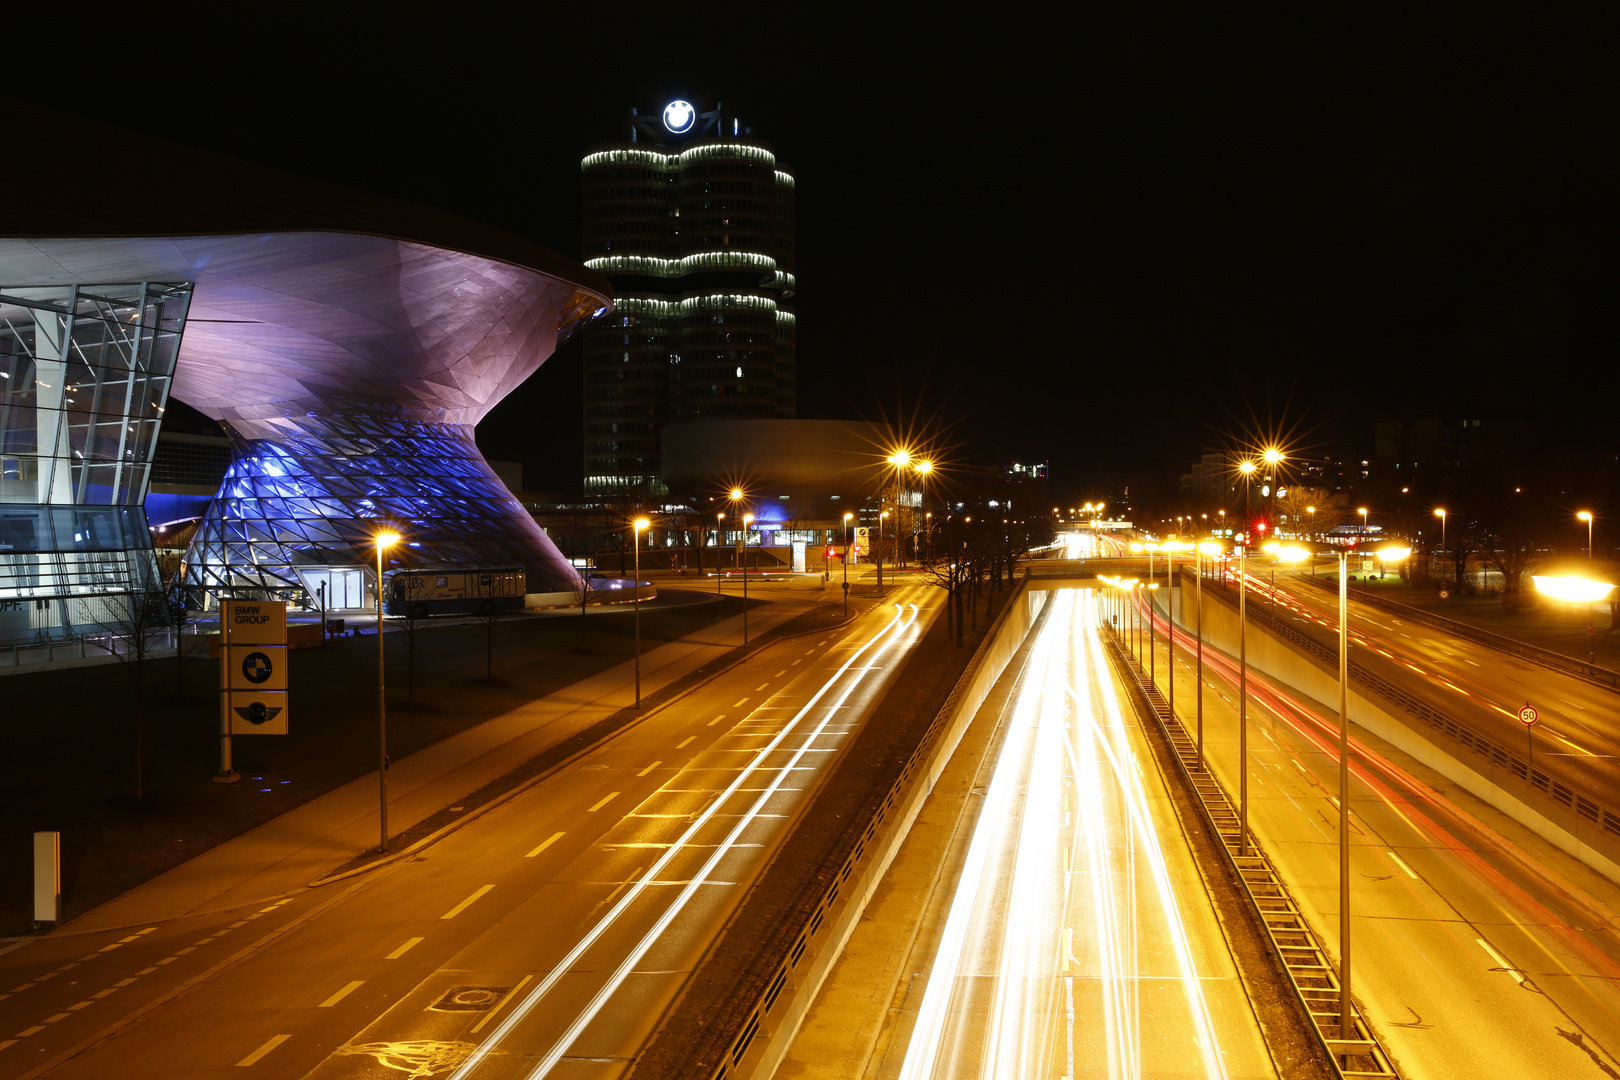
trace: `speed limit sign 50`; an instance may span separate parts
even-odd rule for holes
[[[1535,724],[1539,717],[1539,713],[1534,707],[1527,704],[1519,711],[1518,716],[1519,721],[1526,726],[1530,726]]]

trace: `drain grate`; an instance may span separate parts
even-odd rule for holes
[[[513,987],[465,986],[458,986],[449,989],[428,1007],[431,1011],[469,1012],[487,1011],[499,1003]]]

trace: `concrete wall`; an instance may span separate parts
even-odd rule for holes
[[[1348,705],[1351,721],[1392,744],[1614,882],[1620,883],[1620,842],[1510,772],[1379,697],[1361,691],[1352,676]],[[1247,661],[1252,668],[1336,710],[1339,692],[1336,670],[1305,654],[1251,621],[1247,633]],[[1204,591],[1204,642],[1236,658],[1238,651],[1238,620],[1236,607],[1211,588]],[[1197,592],[1190,572],[1183,580],[1183,603],[1177,605],[1178,623],[1190,632],[1195,628],[1198,610]]]

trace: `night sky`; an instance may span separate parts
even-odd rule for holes
[[[192,145],[475,217],[579,257],[579,159],[586,144],[623,137],[631,105],[653,110],[673,96],[739,113],[798,173],[800,416],[891,420],[934,436],[954,462],[1052,458],[1057,491],[1076,500],[1128,481],[1138,499],[1172,491],[1193,457],[1277,432],[1309,454],[1367,455],[1375,417],[1406,412],[1531,413],[1547,449],[1613,449],[1620,309],[1614,12],[1554,17],[1543,11],[1364,9],[1347,18],[1269,7],[1240,21],[1167,7],[1033,22],[1022,8],[991,5],[956,23],[934,8],[892,20],[831,6],[796,18],[621,5],[610,9],[531,8],[531,15],[452,26],[388,8],[390,25],[266,21],[247,34],[176,28],[144,60],[121,35],[82,34],[66,57],[49,49],[9,70],[8,94]],[[478,434],[489,457],[524,459],[531,489],[576,490],[580,472],[580,357],[576,341],[487,419]],[[11,131],[11,165],[46,157],[16,142],[39,134]]]

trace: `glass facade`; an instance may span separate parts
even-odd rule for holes
[[[277,419],[274,439],[233,438],[233,458],[219,491],[200,524],[187,554],[187,581],[216,595],[275,596],[310,604],[329,567],[366,565],[373,556],[372,535],[389,528],[405,535],[405,543],[386,557],[385,566],[523,564],[547,588],[565,586],[572,578],[566,563],[478,452],[471,427],[359,414],[348,416],[308,416]]]
[[[136,283],[49,287],[0,285],[0,642],[66,637],[98,629],[108,617],[105,599],[152,586],[157,569],[143,508],[155,440],[167,402],[192,291],[191,283]]]

